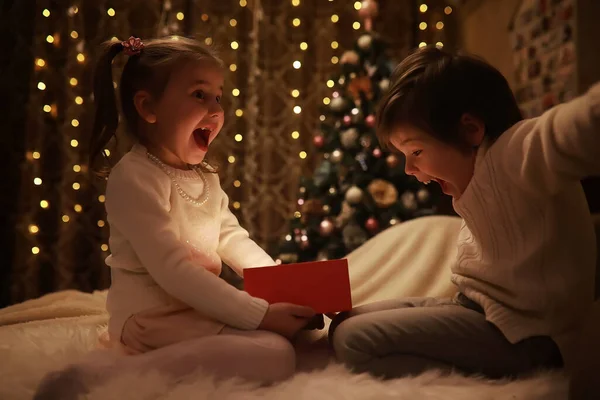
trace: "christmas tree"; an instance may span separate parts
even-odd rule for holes
[[[402,156],[384,150],[377,141],[375,130],[377,103],[389,86],[389,79],[395,65],[387,58],[385,42],[371,29],[373,17],[378,13],[375,0],[363,1],[359,12],[364,21],[365,30],[358,36],[353,49],[344,52],[340,60],[341,69],[327,83],[332,88],[331,101],[323,110],[321,120],[321,132],[314,137],[314,146],[323,156],[312,177],[301,177],[297,202],[298,208],[291,221],[289,230],[275,256],[283,263],[288,263],[331,259],[343,257],[386,228],[406,220],[435,213],[435,202],[440,194],[438,189],[421,184],[415,178],[404,173],[404,164]]]

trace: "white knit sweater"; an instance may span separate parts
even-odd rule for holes
[[[257,329],[268,307],[268,303],[235,288],[219,278],[222,260],[241,275],[243,268],[272,265],[276,264],[248,235],[228,208],[228,198],[221,188],[217,174],[205,173],[208,189],[196,172],[179,170],[165,166],[183,190],[194,198],[202,197],[205,190],[209,191],[208,201],[200,206],[193,205],[181,196],[168,175],[149,159],[144,146],[136,145],[116,165],[109,177],[106,195],[106,207],[110,229],[110,243],[111,254],[105,262],[111,267],[112,283],[108,293],[107,307],[110,314],[109,333],[114,337],[118,337],[127,318],[134,313],[155,307],[182,302],[227,325],[241,329]]]
[[[464,221],[459,235],[458,262],[453,270],[452,280],[462,292],[484,308],[487,319],[501,330],[510,342],[515,343],[525,338],[538,335],[549,335],[555,340],[568,365],[573,335],[583,314],[593,301],[596,252],[595,236],[586,200],[579,181],[584,177],[600,174],[600,83],[583,96],[547,111],[540,117],[520,122],[504,133],[490,146],[483,146],[478,152],[474,176],[462,196],[454,202],[454,208]]]

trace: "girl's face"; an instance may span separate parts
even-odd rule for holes
[[[409,125],[403,125],[396,128],[390,136],[390,143],[406,156],[405,172],[410,175],[414,175],[419,181],[424,182],[434,181],[438,183],[444,193],[458,199],[466,189],[473,175],[474,169],[476,152],[475,148],[469,151],[461,150],[437,139],[417,128]],[[479,145],[482,139],[472,145]]]
[[[174,70],[161,97],[156,102],[152,102],[152,120],[146,119],[149,128],[145,137],[149,151],[154,154],[167,164],[173,167],[185,169],[188,164],[195,165],[202,162],[210,145],[219,133],[224,123],[224,113],[220,103],[223,89],[223,73],[218,67],[206,62],[189,62]]]

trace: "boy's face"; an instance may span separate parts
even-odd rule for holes
[[[475,162],[476,150],[466,151],[440,141],[423,131],[411,125],[400,125],[390,135],[390,143],[406,156],[405,172],[410,175],[414,175],[420,182],[436,181],[444,193],[458,199],[467,187],[473,175]]]

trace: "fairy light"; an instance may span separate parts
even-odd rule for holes
[[[99,220],[97,223],[97,226],[101,228],[105,226],[105,222],[103,220]]]
[[[45,209],[49,208],[49,204],[50,205],[48,201],[46,200],[41,200],[40,203],[40,207],[44,209]]]
[[[446,15],[450,15],[451,14],[453,10],[452,7],[448,6],[446,7],[445,7],[444,11]]]
[[[78,145],[79,144],[77,140],[76,139],[73,139],[70,141],[70,145],[74,148],[76,148]]]
[[[232,95],[235,97],[238,97],[240,94],[240,90],[236,88],[235,87],[232,91]]]
[[[339,43],[336,41],[332,41],[331,44],[331,48],[333,49],[337,49],[339,47]]]
[[[303,51],[307,50],[308,46],[309,45],[305,42],[301,42],[299,46],[302,51]]]
[[[421,4],[419,8],[419,9],[421,13],[425,13],[428,9],[428,6],[425,4]]]
[[[72,37],[70,38],[76,39],[80,36],[79,35],[77,31],[73,30],[70,35]]]
[[[300,5],[300,0],[292,0],[292,2],[291,2],[294,7],[296,7]]]
[[[104,195],[100,195],[98,196],[98,200],[100,203],[104,203],[105,201],[105,197]]]
[[[298,18],[294,18],[292,22],[293,26],[295,27],[299,27],[301,24],[301,20]]]
[[[240,7],[246,7],[247,3],[247,1],[245,0],[240,0],[239,3]]]
[[[291,92],[292,97],[296,98],[299,97],[300,93],[298,89],[293,89]]]
[[[333,56],[331,59],[332,64],[337,64],[339,62],[339,58],[337,56]]]
[[[46,87],[45,83],[40,81],[37,86],[38,89],[42,91],[46,89]]]
[[[238,117],[242,117],[243,115],[243,111],[242,109],[238,109],[235,111],[235,115]]]
[[[323,97],[323,104],[325,105],[329,105],[331,100],[330,99],[329,97],[325,97],[324,99]]]
[[[230,19],[229,23],[231,27],[235,27],[237,24],[237,20],[235,19]]]
[[[74,211],[78,213],[82,212],[83,208],[80,204],[75,204],[74,207]]]
[[[40,253],[40,251],[39,247],[35,246],[31,249],[32,254],[36,255]]]
[[[72,126],[74,127],[78,127],[79,125],[79,121],[77,119],[73,119],[71,122]]]
[[[333,14],[331,17],[331,21],[334,23],[337,23],[339,20],[339,16],[337,14]]]
[[[64,223],[66,223],[70,221],[70,217],[67,215],[63,215],[62,218],[61,218]]]
[[[236,134],[234,138],[236,142],[241,142],[243,140],[243,136],[240,134]]]
[[[443,42],[438,41],[436,44],[436,47],[439,48],[443,48],[444,44],[443,46]]]
[[[72,187],[74,190],[78,190],[82,187],[81,186],[78,182],[74,182],[72,186]]]
[[[302,110],[303,109],[299,106],[298,105],[294,106],[293,110],[295,114],[300,114]]]
[[[42,179],[38,177],[37,177],[35,178],[34,179],[34,185],[39,186],[42,184]]]
[[[235,64],[231,64],[229,67],[229,68],[231,72],[235,72],[237,69],[237,65]]]
[[[81,172],[81,166],[77,164],[76,164],[74,165],[73,166],[73,171],[77,173]]]
[[[360,22],[356,21],[354,21],[352,26],[354,30],[359,30],[361,26]]]
[[[39,152],[35,151],[32,154],[32,158],[37,160],[41,158],[41,154]]]
[[[236,159],[235,156],[231,155],[228,158],[228,162],[232,164],[235,163]]]
[[[436,24],[436,28],[439,30],[442,30],[444,27],[444,23],[442,21],[438,21]]]
[[[82,105],[83,103],[84,102],[82,97],[80,96],[76,96],[74,102],[78,105]]]
[[[296,130],[291,133],[291,137],[295,140],[296,140],[300,137],[300,133]]]
[[[76,56],[78,62],[83,63],[85,61],[85,57],[84,54],[80,53]]]
[[[71,86],[77,86],[78,82],[79,81],[75,78],[74,77],[70,78],[69,82]]]
[[[239,180],[235,180],[233,184],[234,186],[234,187],[238,188],[241,187],[241,181]]]
[[[307,155],[308,154],[304,151],[302,151],[299,153],[299,157],[302,159],[306,159]]]
[[[36,65],[41,68],[45,66],[46,64],[45,60],[44,60],[40,58],[39,57],[36,61]]]
[[[54,37],[51,35],[47,35],[46,40],[47,42],[51,44],[54,43]]]
[[[295,60],[293,63],[293,67],[296,69],[300,69],[301,67],[301,62],[299,60]]]
[[[355,10],[360,10],[362,7],[362,3],[360,1],[356,1],[355,0],[354,5]]]
[[[110,17],[114,17],[116,14],[115,10],[113,8],[109,8],[107,11],[107,13]]]
[[[48,17],[49,17],[51,13],[50,12],[48,9],[45,9],[42,11],[42,15],[47,18]]]
[[[39,232],[39,228],[38,226],[34,224],[30,224],[28,228],[28,231],[32,234],[37,234]]]
[[[183,12],[178,12],[176,15],[177,20],[181,21],[184,20],[185,17]]]
[[[419,48],[422,48],[427,46],[427,43],[425,42],[420,42],[419,44]]]
[[[237,41],[232,41],[230,45],[233,50],[237,50],[239,47],[239,45]]]
[[[43,110],[44,112],[49,113],[52,111],[52,107],[49,105],[44,105]]]
[[[427,28],[427,23],[425,22],[421,22],[419,25],[419,29],[422,30],[426,30]]]
[[[208,46],[212,45],[213,43],[213,39],[210,37],[208,37],[204,39],[204,43]]]

